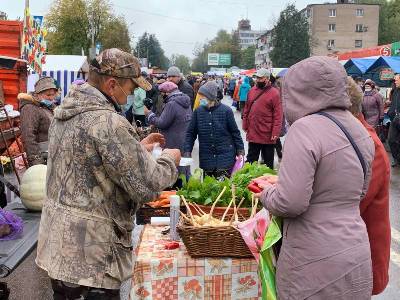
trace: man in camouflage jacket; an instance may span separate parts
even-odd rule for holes
[[[166,149],[156,161],[149,152],[154,142],[162,142],[162,135],[151,135],[140,143],[136,130],[122,115],[118,114],[119,106],[126,103],[126,96],[139,86],[147,90],[150,86],[145,79],[140,76],[140,66],[138,60],[130,54],[114,49],[109,49],[102,52],[91,64],[88,84],[73,85],[64,101],[55,111],[54,118],[49,130],[49,150],[47,180],[47,197],[44,203],[40,227],[36,262],[38,266],[47,271],[52,280],[54,293],[61,299],[86,299],[94,291],[100,291],[107,294],[104,299],[118,299],[118,292],[121,282],[129,278],[132,272],[131,234],[134,226],[134,215],[141,204],[152,200],[165,188],[173,185],[177,178],[177,165],[180,159],[180,151],[175,149]]]

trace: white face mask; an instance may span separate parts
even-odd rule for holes
[[[365,91],[370,92],[368,91],[372,91],[372,88],[369,86],[365,86]]]

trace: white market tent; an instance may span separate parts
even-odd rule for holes
[[[86,56],[68,55],[46,55],[46,63],[42,67],[42,72],[41,76],[49,76],[53,78],[58,82],[61,87],[62,91],[61,96],[62,100],[66,95],[72,82],[78,79],[86,79],[89,70],[89,66]],[[33,90],[33,85],[38,79],[38,74],[31,74],[32,78],[28,80],[28,90]]]

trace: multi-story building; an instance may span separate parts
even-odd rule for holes
[[[251,30],[250,20],[246,19],[243,19],[238,22],[238,27],[236,31],[235,29],[235,34],[237,34],[239,40],[239,44],[242,50],[243,49],[247,48],[250,46],[255,46],[256,44],[256,40],[258,37],[262,32],[262,31]]]
[[[255,64],[257,69],[262,68],[272,68],[272,63],[269,54],[272,49],[272,30],[268,30],[264,32],[256,39]]]
[[[338,0],[337,3],[311,4],[306,7],[302,12],[306,14],[309,22],[311,55],[328,55],[346,51],[377,46],[378,42],[379,12],[379,5],[371,4],[359,4],[354,1],[348,0]]]

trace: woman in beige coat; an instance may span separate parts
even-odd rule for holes
[[[278,181],[275,185],[266,185],[261,197],[263,205],[274,215],[283,217],[283,242],[277,265],[277,288],[279,299],[316,299],[327,300],[353,299],[362,300],[371,298],[372,284],[371,259],[370,249],[366,227],[360,215],[359,207],[361,199],[368,187],[374,153],[374,143],[365,128],[348,110],[351,105],[346,89],[346,72],[339,62],[327,57],[313,57],[298,63],[290,68],[284,78],[282,92],[282,98],[285,114],[291,126],[286,139]],[[325,116],[315,114],[319,112],[326,112],[338,120],[351,136],[361,153],[360,159],[351,143],[339,126]],[[361,161],[365,161],[363,169]]]

